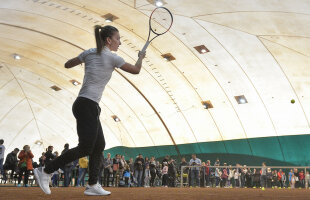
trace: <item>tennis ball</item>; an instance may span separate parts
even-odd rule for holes
[[[265,190],[264,186],[263,188],[262,186],[262,190]]]
[[[294,104],[295,102],[294,98],[293,100],[292,98],[291,103]]]

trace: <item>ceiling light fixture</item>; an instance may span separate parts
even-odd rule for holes
[[[76,86],[81,84],[80,83],[80,82],[77,81],[73,79],[74,80],[70,80],[71,83]]]
[[[53,86],[50,87],[50,88],[55,91],[58,91],[62,89],[55,85]]]
[[[105,19],[105,22],[110,23],[117,19],[118,19],[118,17],[110,13],[100,16]]]
[[[158,8],[159,7],[163,6],[163,2],[159,0],[156,0],[155,4]]]
[[[14,59],[16,60],[20,60],[21,58],[21,56],[20,55],[15,53],[16,54],[13,54]]]
[[[165,53],[167,54],[163,54],[161,55],[165,61],[169,61],[176,60],[176,58],[170,53]]]
[[[42,141],[38,140],[35,142],[35,144],[40,145],[42,144]]]
[[[201,46],[196,46],[194,47],[200,54],[204,54],[211,51],[208,50],[210,49],[208,49],[203,45],[199,45]]]
[[[247,100],[244,95],[239,95],[241,96],[235,96],[235,98],[238,104],[244,104],[248,103]]]
[[[205,110],[206,109],[214,108],[210,100],[206,100],[208,101],[203,101],[201,102]]]
[[[110,116],[113,118],[115,122],[120,122],[120,119],[115,115]]]

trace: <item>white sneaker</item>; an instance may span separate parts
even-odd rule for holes
[[[112,193],[109,191],[107,191],[103,189],[101,185],[97,183],[98,184],[90,185],[92,186],[87,185],[86,188],[86,190],[84,192],[85,195],[94,196],[104,196],[109,195]]]
[[[37,182],[37,183],[46,195],[47,194],[51,194],[50,188],[49,187],[49,183],[51,176],[51,174],[48,174],[44,172],[44,167],[42,167],[34,169],[34,175]]]

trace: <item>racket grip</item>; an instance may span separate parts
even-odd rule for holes
[[[151,42],[147,41],[141,51],[141,52],[145,52],[145,51],[150,43]]]

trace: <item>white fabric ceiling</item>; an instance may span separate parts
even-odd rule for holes
[[[148,49],[140,75],[131,75],[122,71],[115,72],[105,91],[101,102],[102,112],[101,118],[108,148],[119,146],[137,147],[191,143],[274,136],[309,134],[310,98],[310,7],[310,0],[233,0],[165,0],[165,6],[171,10],[174,15],[174,22],[171,32],[155,40]],[[0,9],[0,99],[0,138],[4,139],[9,152],[16,147],[20,148],[25,144],[29,144],[37,156],[49,145],[53,145],[60,152],[65,142],[77,145],[77,138],[74,118],[71,112],[71,106],[78,93],[80,86],[75,86],[69,81],[74,79],[82,83],[83,65],[69,70],[63,68],[63,64],[69,59],[76,56],[84,50],[95,46],[93,28],[95,24],[108,25],[101,16],[110,13],[119,18],[108,24],[116,26],[120,31],[122,44],[118,53],[127,61],[134,63],[138,52],[143,46],[148,33],[148,15],[155,6],[144,0],[50,0],[1,0]],[[193,47],[204,45],[211,51],[200,55]],[[238,104],[234,96],[245,95],[248,104]],[[177,59],[169,62],[164,61],[161,54],[170,53]],[[215,108],[205,109],[200,102],[210,100]],[[22,60],[15,60],[12,55],[16,53],[22,56]],[[122,121],[115,122],[111,115],[117,115]],[[56,92],[51,89],[54,84],[62,89]],[[36,141],[43,141],[42,145],[35,144]],[[291,105],[291,99],[295,99],[296,103]]]

